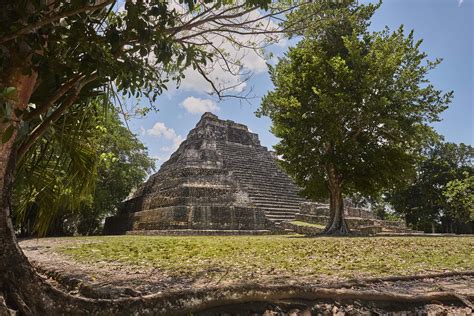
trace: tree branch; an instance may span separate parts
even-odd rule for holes
[[[78,74],[64,83],[56,92],[53,96],[52,96],[45,102],[37,107],[37,108],[30,112],[25,114],[23,118],[26,122],[36,117],[45,112],[53,105],[64,95],[71,89],[73,88],[76,83],[85,77],[81,74]]]
[[[115,3],[116,0],[107,0],[102,3],[95,5],[85,6],[69,11],[65,11],[38,21],[38,22],[28,25],[20,29],[14,33],[6,36],[0,39],[0,44],[13,40],[23,35],[34,32],[42,27],[46,26],[63,18],[69,17],[77,14],[86,12],[90,11],[94,11],[105,7],[110,4]]]
[[[95,74],[85,80],[76,86],[74,93],[68,96],[66,100],[49,116],[40,124],[34,129],[21,145],[17,148],[17,161],[21,161],[26,153],[32,146],[45,132],[51,125],[52,123],[56,122],[67,109],[76,102],[83,87],[87,84],[97,79],[98,75]]]

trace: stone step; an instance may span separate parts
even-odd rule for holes
[[[265,208],[270,207],[270,208],[287,209],[293,209],[298,211],[299,213],[299,205],[297,204],[283,203],[285,202],[277,203],[263,203],[256,201],[254,201],[254,203],[257,207],[261,208]]]
[[[219,151],[223,154],[237,156],[235,155],[246,153],[254,154],[258,154],[259,156],[268,157],[274,159],[272,155],[261,148],[247,148],[241,147],[243,148],[224,146],[219,146]]]
[[[290,216],[283,215],[271,214],[266,214],[266,216],[269,220],[274,221],[290,221],[294,220],[294,217]]]
[[[277,192],[277,194],[273,194],[273,193],[268,194],[268,192],[259,192],[255,190],[250,191],[249,189],[248,194],[251,198],[266,200],[289,200],[301,202],[308,202],[308,201],[296,193],[290,192],[292,193],[282,194],[286,192]]]
[[[298,209],[290,208],[281,208],[267,207],[265,208],[261,208],[265,210],[263,211],[270,212],[274,211],[276,212],[281,211],[285,211],[289,213],[292,213],[296,215],[298,211]]]
[[[290,182],[288,182],[292,180],[281,179],[281,178],[276,179],[272,179],[268,177],[260,179],[261,178],[252,178],[250,177],[246,178],[239,176],[235,176],[233,177],[239,180],[239,182],[257,184],[265,186],[272,186],[290,188],[294,189],[298,189],[298,187]]]
[[[262,147],[261,148],[241,146],[233,144],[226,143],[228,144],[220,144],[218,142],[216,148],[223,152],[233,154],[246,152],[249,153],[255,152],[262,153],[262,155],[270,156],[271,158],[271,154]]]
[[[266,187],[272,187],[287,188],[291,190],[295,190],[298,191],[299,189],[298,187],[290,183],[282,181],[282,180],[277,181],[273,181],[272,179],[267,178],[262,180],[258,179],[243,179],[235,175],[234,179],[236,179],[241,183],[256,185]]]
[[[268,183],[268,182],[280,184],[287,184],[287,185],[296,187],[297,186],[291,182],[293,181],[289,178],[285,178],[277,175],[265,174],[257,174],[257,172],[249,171],[248,173],[244,174],[238,174],[234,173],[230,176],[238,179],[241,181],[249,181],[263,183]]]
[[[282,170],[273,163],[271,162],[238,162],[240,163],[232,162],[228,162],[224,165],[230,168],[228,169],[239,170],[253,170],[258,171],[259,167],[261,169],[262,167],[276,174],[281,174]]]
[[[230,168],[228,169],[241,170],[253,170],[258,171],[258,169],[263,167],[264,168],[275,173],[280,173],[282,172],[280,168],[276,166],[273,162],[267,161],[269,162],[259,162],[245,161],[237,162],[227,161],[224,165]]]
[[[267,169],[272,172],[277,174],[282,172],[281,169],[270,162],[266,163],[247,162],[243,162],[235,163],[229,162],[225,165],[228,166],[232,171],[232,169],[237,170],[253,170],[258,171],[258,169],[263,167],[263,168]]]
[[[218,150],[221,154],[222,155],[226,157],[232,157],[245,159],[249,160],[250,157],[254,157],[256,156],[262,159],[276,159],[270,154],[260,149],[255,149],[235,148],[223,147],[219,146]]]
[[[273,189],[269,187],[263,187],[248,185],[246,185],[248,193],[267,193],[267,192],[271,193],[275,193],[278,195],[283,195],[281,194],[293,196],[298,194],[298,190],[296,189],[283,190],[279,190],[275,188]]]
[[[300,204],[298,203],[278,202],[276,201],[272,203],[273,202],[254,200],[252,200],[253,204],[261,208],[271,207],[278,208],[285,208],[297,210],[300,212]]]
[[[270,158],[269,159],[264,157],[258,157],[258,155],[253,154],[250,158],[246,158],[244,154],[240,156],[237,156],[221,155],[224,161],[225,161],[230,165],[246,166],[259,165],[268,165],[272,167],[273,168],[275,168],[275,160],[274,160]]]
[[[266,168],[262,167],[258,167],[254,169],[248,168],[229,168],[230,172],[231,171],[234,176],[238,176],[243,178],[258,179],[262,179],[271,178],[277,180],[285,180],[291,179],[290,177],[277,171],[269,170]]]
[[[250,196],[256,196],[260,195],[263,196],[270,197],[274,196],[276,198],[280,197],[285,199],[285,201],[287,197],[290,198],[292,197],[297,198],[299,197],[298,192],[290,189],[280,188],[263,187],[261,186],[241,183],[241,186],[245,188],[245,190],[249,195]]]
[[[273,215],[277,216],[288,217],[295,218],[295,213],[293,212],[283,211],[279,212],[274,210],[272,211],[264,211],[266,215]]]
[[[262,199],[258,198],[250,197],[253,202],[256,203],[264,205],[268,204],[269,205],[290,205],[299,209],[300,207],[301,202],[297,200],[291,200],[287,198],[283,195],[280,200],[272,199]]]
[[[271,191],[269,190],[265,191],[261,190],[256,190],[252,192],[251,193],[251,189],[248,189],[246,190],[249,196],[252,200],[258,200],[259,197],[266,197],[271,200],[274,199],[278,199],[286,201],[290,201],[290,200],[299,202],[297,193],[292,193],[284,192],[276,190]]]
[[[255,164],[259,163],[263,164],[264,163],[268,163],[275,162],[275,160],[271,157],[265,156],[267,155],[262,155],[259,153],[247,153],[249,154],[241,153],[239,155],[235,153],[224,152],[220,151],[220,155],[224,161],[228,161],[230,163],[240,164],[243,162],[255,163]]]
[[[252,159],[253,157],[257,157],[261,159],[275,159],[270,155],[269,154],[259,150],[248,150],[221,148],[218,148],[219,153],[220,151],[221,156],[228,158],[238,158],[248,160]]]
[[[286,202],[287,201],[300,204],[304,202],[308,201],[302,198],[297,195],[293,195],[285,196],[279,195],[273,196],[267,195],[255,194],[249,193],[249,197],[253,200],[264,201],[282,201]]]
[[[429,236],[423,232],[411,233],[404,233],[386,232],[380,232],[382,233],[377,233],[376,236],[389,237],[406,236]],[[440,237],[438,236],[437,236],[435,237]]]
[[[299,209],[298,205],[284,204],[273,204],[267,203],[263,204],[259,203],[253,203],[259,208],[270,210],[290,210],[291,212],[295,212],[299,213]]]
[[[298,195],[294,194],[288,194],[284,195],[280,194],[272,194],[257,192],[248,192],[249,198],[253,201],[289,201],[293,202],[298,203],[306,202],[306,200],[302,200]]]
[[[244,171],[241,170],[237,172],[236,173],[236,169],[233,169],[229,168],[230,171],[232,171],[232,176],[242,178],[242,180],[257,180],[264,181],[268,179],[271,179],[277,181],[292,181],[288,178],[277,173],[272,173],[271,171],[264,167],[258,167],[260,168],[252,169],[248,169]]]
[[[225,157],[223,158],[226,163],[226,165],[232,166],[236,166],[246,168],[251,168],[256,166],[260,166],[264,165],[269,167],[273,170],[280,170],[278,166],[276,165],[274,160],[266,160],[264,159],[262,160],[257,157],[253,157],[252,159],[248,160],[243,160],[242,156],[240,157],[234,157],[236,158],[229,157]]]

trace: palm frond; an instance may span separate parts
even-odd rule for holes
[[[94,103],[78,105],[72,108],[59,119],[37,143],[27,153],[17,167],[14,188],[14,214],[17,223],[24,223],[33,205],[37,211],[33,230],[39,235],[45,235],[52,222],[65,211],[77,210],[85,203],[90,203],[97,176],[97,170],[99,159],[97,153],[98,146],[94,140],[94,130],[99,116]]]

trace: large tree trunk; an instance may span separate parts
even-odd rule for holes
[[[53,288],[37,274],[18,245],[15,235],[11,217],[11,198],[13,179],[15,168],[15,141],[19,125],[15,110],[25,110],[35,86],[37,77],[36,73],[24,75],[21,67],[12,68],[3,74],[0,83],[0,89],[7,87],[16,87],[16,97],[9,103],[12,107],[12,116],[8,122],[0,124],[0,131],[3,132],[7,126],[14,126],[14,132],[7,142],[0,144],[0,315],[10,315],[9,309],[18,311],[23,315],[52,315],[65,314],[74,302],[74,298]]]
[[[15,152],[14,143],[18,128],[18,120],[15,114],[15,110],[24,110],[27,105],[33,91],[36,81],[36,74],[24,75],[21,68],[17,67],[3,74],[3,79],[0,83],[0,89],[7,87],[16,87],[16,95],[14,99],[10,104],[12,108],[12,115],[9,122],[0,124],[0,131],[4,131],[7,126],[14,126],[14,131],[8,142],[0,144],[0,251],[0,315],[8,314],[7,305],[25,315],[38,315],[47,314],[47,306],[53,303],[45,294],[44,281],[36,273],[19,247],[15,236],[11,218],[11,195],[13,179],[15,168]]]
[[[337,172],[333,165],[329,165],[327,168],[328,180],[328,187],[330,194],[330,215],[328,223],[324,231],[325,234],[342,235],[347,235],[350,231],[348,226],[345,220],[344,211],[344,205],[341,186],[342,182],[340,175]]]

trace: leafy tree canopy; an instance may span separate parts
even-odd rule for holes
[[[447,199],[448,209],[446,213],[456,221],[462,223],[470,221],[474,221],[474,173],[471,169],[471,173],[467,172],[463,172],[463,179],[456,179],[448,182],[444,191],[443,194]]]
[[[379,32],[368,32],[369,19],[379,5],[358,5],[352,2],[348,5],[335,5],[322,2],[301,8],[300,14],[311,12],[324,12],[316,29],[309,27],[301,41],[286,54],[270,72],[275,89],[267,94],[258,113],[269,116],[273,123],[272,132],[282,140],[275,146],[276,152],[283,157],[282,165],[295,179],[309,198],[320,199],[330,196],[331,203],[341,207],[342,194],[358,193],[369,196],[376,196],[384,189],[401,185],[414,176],[414,167],[421,148],[437,135],[428,123],[440,120],[439,115],[450,101],[453,92],[443,93],[430,84],[426,76],[441,60],[426,60],[427,55],[419,50],[421,41],[415,41],[413,30],[406,35],[402,26],[393,33],[387,28]],[[343,220],[337,218],[332,228],[344,231]],[[341,202],[337,204],[333,201],[335,194]],[[331,207],[333,213],[338,211]]]

